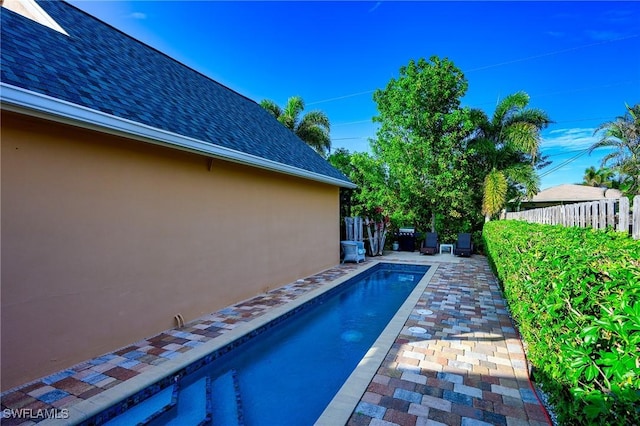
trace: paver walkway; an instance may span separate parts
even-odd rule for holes
[[[484,257],[476,256],[469,259],[459,259],[450,255],[422,256],[416,253],[392,253],[374,260],[439,264],[438,269],[350,419],[349,425],[487,425],[533,425],[548,424],[546,415],[530,387],[522,347],[505,308],[501,293]],[[0,396],[1,410],[67,408],[99,394],[229,331],[241,323],[249,322],[277,306],[281,306],[352,271],[360,269],[362,265],[344,264],[203,317],[179,329],[168,330],[160,334],[4,393]],[[35,422],[14,418],[3,418],[2,425],[27,425]]]
[[[386,425],[460,425],[465,426],[496,425],[549,425],[548,418],[530,385],[524,352],[518,335],[507,312],[502,294],[485,258],[479,255],[456,263],[441,263],[404,327],[350,419],[349,425],[381,426]]]

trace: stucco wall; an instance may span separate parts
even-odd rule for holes
[[[332,186],[215,160],[211,172],[205,157],[3,112],[1,147],[2,197],[1,201],[2,311],[2,390],[10,388],[173,327],[173,315],[181,313],[186,321],[339,263],[338,188]]]

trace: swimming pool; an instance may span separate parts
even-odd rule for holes
[[[225,424],[296,425],[313,424],[330,402],[427,271],[429,266],[387,264],[381,263],[298,307],[286,315],[269,322],[240,341],[218,350],[194,370],[188,368],[173,377],[165,378],[161,391],[111,421],[108,425],[129,424],[155,419],[156,424],[212,424]]]

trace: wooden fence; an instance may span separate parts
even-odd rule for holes
[[[595,229],[604,229],[610,226],[620,232],[629,232],[634,239],[640,239],[640,195],[636,195],[633,200],[633,207],[630,207],[628,198],[611,199],[589,202],[555,206],[535,209],[518,212],[506,212],[506,219],[524,220],[528,222],[557,225],[587,227],[591,227]]]

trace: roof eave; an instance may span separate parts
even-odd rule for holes
[[[331,177],[242,152],[167,131],[126,119],[118,117],[46,95],[4,83],[0,81],[0,100],[2,109],[84,128],[137,140],[144,142],[208,156],[245,165],[346,188],[355,188],[358,186],[351,182]]]

